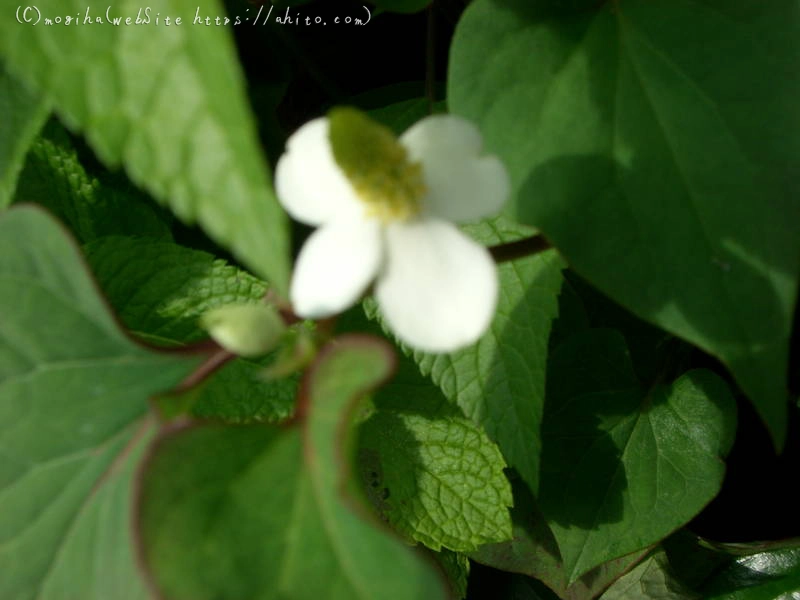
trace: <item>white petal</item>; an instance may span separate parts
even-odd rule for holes
[[[409,148],[423,153],[429,150],[442,150],[462,156],[476,156],[480,154],[482,147],[482,138],[477,128],[470,122],[454,115],[434,115],[423,118],[403,133],[400,140]]]
[[[316,226],[363,209],[363,205],[358,198],[354,190],[334,159],[328,134],[329,125],[327,118],[318,118],[307,123],[301,127],[288,139],[286,151],[278,161],[275,173],[275,183],[278,199],[289,214],[296,220],[311,225]]]
[[[382,312],[389,326],[400,339],[416,349],[433,352],[448,352],[473,343],[486,331],[492,319],[496,305],[498,289],[496,267],[488,251],[464,235],[453,224],[432,219],[391,225],[387,229],[387,252],[386,263],[376,283],[376,296]]]
[[[422,163],[425,181],[428,192],[424,200],[426,211],[431,215],[458,222],[472,221],[498,213],[510,194],[510,180],[506,169],[498,158],[491,155],[481,156],[482,139],[477,128],[467,121],[453,115],[436,115],[421,120],[401,136],[401,141],[408,151],[411,159]]]
[[[383,259],[383,248],[381,227],[378,221],[348,218],[332,221],[314,232],[305,243],[298,257],[291,286],[290,294],[295,314],[305,318],[322,318],[342,311],[356,302],[376,275]]]

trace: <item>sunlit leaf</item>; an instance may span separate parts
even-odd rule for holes
[[[302,425],[284,429],[265,427],[197,427],[167,435],[159,443],[144,475],[139,518],[144,555],[158,587],[170,599],[245,598],[350,599],[398,598],[432,599],[444,597],[443,584],[433,568],[406,545],[386,532],[361,504],[349,478],[351,458],[346,438],[353,412],[362,396],[390,374],[391,362],[387,347],[364,338],[334,343],[319,359],[304,384]]]
[[[224,16],[222,2],[207,0],[199,4],[184,0],[161,1],[157,9],[126,0],[104,9],[73,0],[42,3],[28,11],[7,0],[1,0],[0,8],[7,17],[0,20],[0,52],[10,72],[41,93],[70,128],[81,131],[100,158],[109,166],[123,165],[132,180],[171,208],[186,223],[199,223],[214,240],[226,247],[258,274],[271,280],[277,292],[286,292],[289,275],[288,236],[285,216],[273,194],[267,166],[258,143],[233,42],[231,28],[193,24],[195,18]],[[87,15],[90,19],[101,18],[102,23],[82,24]],[[17,22],[27,15],[39,24]],[[164,19],[168,14],[174,22],[167,27]],[[68,26],[62,22],[67,15],[74,21]]]
[[[18,599],[56,599],[106,600],[114,598],[142,600],[148,596],[134,564],[129,516],[133,472],[154,426],[146,417],[149,396],[174,388],[197,364],[199,359],[157,354],[134,343],[120,329],[98,293],[73,243],[55,221],[36,208],[13,208],[0,217],[0,424],[0,506],[0,597]]]
[[[792,76],[800,59],[800,6],[793,0],[675,0],[667,6],[645,0],[586,3],[581,9],[551,0],[475,0],[459,24],[451,51],[448,103],[450,109],[479,123],[489,149],[504,158],[517,191],[509,212],[543,231],[577,272],[633,312],[721,358],[754,403],[780,448],[786,435],[788,345],[800,269],[799,202],[800,145],[799,78]]]

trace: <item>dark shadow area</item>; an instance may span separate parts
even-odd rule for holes
[[[493,57],[457,74],[498,88],[496,100],[489,93],[460,103],[481,120],[489,145],[504,157],[521,182],[515,216],[535,226],[563,253],[575,270],[648,321],[666,324],[674,334],[722,358],[780,439],[785,420],[786,352],[791,321],[792,284],[800,268],[800,246],[793,223],[800,222],[798,148],[795,138],[777,129],[797,123],[796,110],[790,106],[800,91],[784,72],[792,46],[785,41],[789,8],[753,8],[756,29],[777,27],[781,41],[754,43],[750,21],[727,6],[711,12],[688,2],[666,18],[651,3],[586,3],[586,10],[575,12],[575,3],[546,0],[495,0],[489,5],[500,14],[512,12],[525,21],[514,28],[506,18],[507,38],[500,38]],[[742,86],[742,68],[763,84]]]
[[[499,598],[506,600],[558,600],[558,597],[539,581],[523,575],[499,571],[471,561],[471,568],[466,600],[495,600]]]
[[[780,455],[776,455],[767,432],[748,400],[740,396],[738,400],[739,424],[736,440],[727,460],[727,473],[720,493],[689,525],[690,529],[702,537],[723,542],[742,542],[783,539],[800,536],[800,515],[798,509],[796,482],[800,466],[800,421],[797,408],[791,407],[789,418],[789,432],[786,446]]]
[[[761,266],[763,258],[753,253],[763,238],[751,239],[751,234],[710,240],[697,221],[693,232],[687,231],[683,212],[663,199],[654,202],[633,204],[628,191],[645,186],[640,180],[654,175],[645,166],[639,166],[638,154],[634,152],[629,169],[602,156],[571,156],[550,160],[533,171],[524,188],[540,199],[535,212],[524,219],[539,224],[577,273],[589,276],[600,291],[622,300],[640,317],[668,324],[674,333],[708,351],[713,351],[733,370],[742,386],[753,396],[775,427],[785,418],[780,399],[785,397],[786,387],[781,378],[784,353],[788,344],[788,324],[784,322],[784,307]],[[785,263],[779,270],[789,272],[794,266]],[[564,214],[575,215],[565,227]],[[757,221],[757,217],[739,217],[744,221]],[[605,233],[598,239],[597,230]]]
[[[521,480],[510,477],[513,483],[514,503],[511,513],[514,528],[512,540],[506,542],[485,545],[469,555],[472,560],[501,570],[523,574],[549,581],[565,588],[566,582],[560,564],[561,558],[557,543],[527,486]]]
[[[674,321],[673,328],[690,340],[699,336],[732,353],[740,343],[741,328],[723,308],[730,308],[730,287],[734,285],[746,299],[748,291],[758,290],[765,307],[762,337],[751,338],[751,343],[765,348],[754,353],[753,361],[760,362],[771,355],[774,340],[765,337],[767,331],[775,331],[774,319],[782,310],[781,304],[764,275],[744,258],[727,257],[727,263],[715,262],[702,231],[670,240],[670,231],[677,231],[682,216],[669,212],[675,209],[654,202],[634,214],[624,192],[633,180],[646,175],[638,168],[635,154],[631,167],[627,168],[602,156],[572,156],[553,159],[534,170],[525,187],[540,198],[537,221],[553,224],[552,240],[579,274],[591,272],[593,284],[602,292],[625,298],[642,317],[649,318],[669,314]],[[576,215],[568,227],[557,225],[565,213]],[[606,233],[602,244],[587,244],[586,240],[597,239],[597,229]],[[675,247],[672,254],[660,251],[667,243]],[[642,218],[645,210],[650,214],[645,225]],[[651,235],[656,229],[660,230],[659,236]]]
[[[610,432],[619,427],[626,429],[633,426],[625,423],[635,417],[640,409],[643,394],[633,373],[624,340],[617,332],[597,329],[575,334],[551,353],[548,366],[547,390],[542,428],[542,458],[541,481],[537,497],[541,510],[549,521],[565,527],[575,526],[589,531],[601,524],[618,522],[622,519],[623,495],[628,488],[627,474],[621,460],[622,449]]]
[[[382,518],[391,523],[398,517],[391,515],[393,510],[407,510],[406,502],[410,500],[417,502],[423,497],[417,487],[417,474],[413,468],[424,460],[420,452],[420,442],[404,421],[403,415],[417,415],[425,419],[464,418],[460,409],[446,400],[438,388],[422,375],[411,359],[399,356],[397,371],[389,384],[382,387],[373,398],[374,412],[359,425],[358,434],[357,470],[364,490]],[[358,315],[355,319],[361,321],[364,315]]]
[[[723,544],[703,540],[686,531],[680,531],[663,542],[673,576],[680,580],[684,585],[700,594],[703,598],[740,593],[745,589],[754,586],[779,584],[781,579],[796,577],[798,558],[800,554],[800,545],[797,539],[785,541]],[[765,597],[774,595],[781,588],[773,587],[772,594],[762,593]],[[791,581],[787,581],[785,589],[794,588]]]
[[[588,572],[569,587],[557,543],[528,488],[511,472],[514,494],[514,506],[511,511],[514,527],[512,540],[502,543],[485,545],[469,555],[472,560],[499,570],[525,575],[543,582],[565,600],[579,600],[597,596],[645,553],[639,552],[604,564]]]
[[[366,19],[365,3],[357,0],[316,0],[289,9],[288,13],[295,24],[278,25],[274,22],[276,17],[285,18],[287,9],[275,5],[268,26],[235,27],[235,33],[238,47],[252,90],[266,89],[268,97],[276,84],[284,86],[278,103],[269,110],[276,110],[279,121],[287,134],[309,119],[319,116],[332,105],[351,102],[352,97],[390,85],[396,91],[382,105],[408,98],[424,96],[427,61],[426,47],[428,16],[425,11],[411,14],[381,13],[370,4],[371,20],[362,26],[342,22],[348,17]],[[464,2],[457,0],[439,0],[434,9],[434,72],[438,82],[445,79],[450,41],[457,21],[464,8]],[[242,0],[226,0],[228,13],[257,13],[261,3]],[[262,17],[267,13],[271,3],[265,2]],[[317,17],[326,25],[312,23]],[[307,17],[312,21],[311,25],[304,25]],[[397,82],[420,82],[416,84],[401,84]]]
[[[620,332],[625,338],[636,377],[646,389],[659,381],[672,381],[691,368],[704,365],[695,365],[693,361],[695,354],[703,354],[699,350],[677,337],[637,317],[591,285],[571,269],[564,270],[565,280],[559,302],[559,317],[554,323],[549,346],[554,349],[572,333],[589,328],[609,328]],[[710,368],[720,376],[730,378],[723,366],[716,362]]]

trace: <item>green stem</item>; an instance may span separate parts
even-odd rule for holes
[[[236,358],[236,355],[224,349],[220,348],[218,351],[211,355],[202,363],[185,379],[172,391],[179,394],[190,390],[199,385],[230,361]]]
[[[492,246],[488,249],[496,263],[502,263],[537,254],[552,248],[552,245],[541,235],[537,235],[513,242]]]

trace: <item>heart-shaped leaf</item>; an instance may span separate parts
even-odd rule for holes
[[[134,469],[155,427],[147,417],[148,397],[176,386],[197,364],[196,358],[155,353],[134,343],[121,330],[100,297],[73,243],[54,220],[32,207],[13,208],[0,217],[0,455],[0,573],[0,598],[105,600],[112,598],[145,599],[147,595],[133,557],[129,515]]]
[[[362,337],[335,342],[320,356],[304,382],[300,408],[301,426],[282,429],[269,427],[195,427],[161,438],[144,474],[139,515],[143,553],[158,588],[170,599],[248,598],[253,600],[279,598],[348,600],[382,598],[412,599],[445,598],[444,585],[434,570],[411,549],[383,529],[358,501],[349,475],[352,458],[347,438],[354,410],[365,394],[389,375],[392,367],[391,352],[385,344]]]
[[[551,0],[475,0],[460,21],[451,52],[448,104],[451,110],[479,123],[489,149],[506,160],[517,192],[510,212],[542,231],[577,271],[629,310],[721,358],[754,403],[780,448],[786,435],[788,345],[800,269],[799,203],[800,143],[800,79],[791,75],[800,61],[800,6],[793,0],[673,0],[667,6],[647,0],[582,3],[581,9]]]
[[[726,468],[722,460],[732,444],[735,431],[735,405],[726,384],[710,371],[696,370],[686,373],[670,385],[658,384],[649,389],[642,388],[634,376],[624,339],[616,331],[595,329],[575,335],[553,352],[548,372],[548,393],[543,424],[542,480],[538,495],[539,505],[557,541],[563,561],[568,584],[600,564],[650,546],[691,520],[718,493]]]

